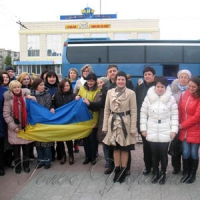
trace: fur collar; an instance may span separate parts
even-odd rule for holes
[[[166,89],[165,93],[163,95],[159,96],[156,94],[155,90],[155,86],[153,86],[148,90],[147,97],[148,99],[151,104],[155,102],[156,100],[157,102],[159,98],[161,102],[166,103],[169,101],[172,95],[171,88],[168,86]]]

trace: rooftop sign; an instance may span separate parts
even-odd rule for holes
[[[100,14],[94,15],[95,10],[91,9],[93,8],[87,7],[82,10],[81,11],[82,15],[62,15],[60,16],[60,20],[69,20],[84,19],[110,19],[117,18],[117,14]]]

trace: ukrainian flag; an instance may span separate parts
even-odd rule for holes
[[[65,141],[79,139],[87,137],[92,131],[93,126],[94,122],[91,114],[83,100],[81,99],[77,101],[75,100],[55,110],[55,114],[53,114],[46,108],[34,101],[26,99],[26,105],[28,116],[28,124],[24,130],[22,130],[18,133],[18,137],[28,140],[44,142],[59,141]]]

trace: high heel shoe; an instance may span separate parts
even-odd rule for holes
[[[69,156],[69,164],[72,165],[74,164],[74,156],[72,155],[73,156]]]
[[[66,161],[66,156],[62,156],[62,158],[60,162],[60,165],[63,165]]]

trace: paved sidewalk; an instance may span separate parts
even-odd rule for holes
[[[34,171],[34,167],[36,166],[36,160],[31,161],[31,173],[27,174],[24,172],[17,176],[11,169],[6,168],[6,175],[0,178],[0,200],[77,200],[152,200],[198,200],[200,199],[200,184],[199,169],[195,183],[191,184],[181,184],[180,181],[181,173],[177,175],[172,175],[172,169],[169,156],[169,165],[167,171],[167,181],[165,185],[153,184],[150,183],[151,175],[145,177],[141,174],[144,165],[143,161],[142,144],[136,144],[136,151],[132,151],[132,160],[131,175],[127,177],[125,182],[121,184],[112,182],[113,175],[104,175],[103,171],[105,170],[104,166],[105,162],[103,158],[102,147],[100,144],[99,149],[100,156],[97,159],[98,163],[94,166],[82,164],[84,157],[83,147],[80,147],[80,152],[75,155],[75,165],[70,166],[67,161],[65,165],[60,165],[59,161],[53,162],[51,168],[47,170],[43,168]]]

